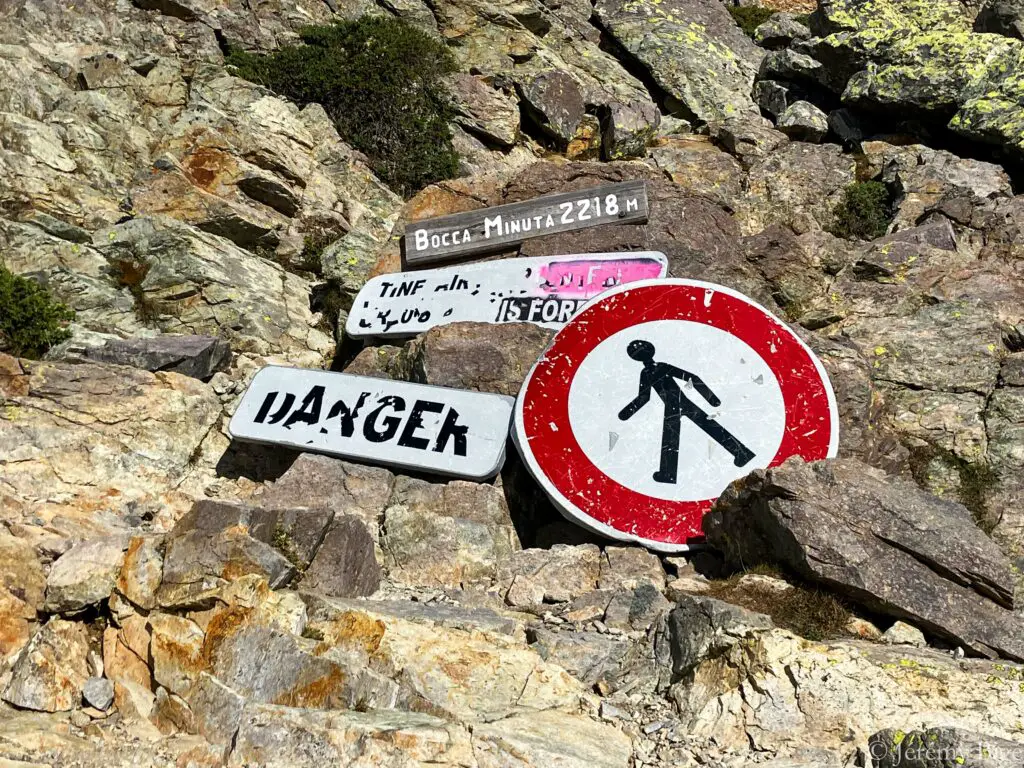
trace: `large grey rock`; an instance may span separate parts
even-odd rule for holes
[[[975,654],[1024,659],[1023,621],[1012,611],[1014,584],[1009,562],[994,543],[975,526],[969,512],[959,504],[934,497],[906,481],[895,479],[850,458],[807,464],[793,458],[774,470],[759,470],[729,487],[704,522],[709,544],[722,550],[729,561],[749,567],[761,562],[776,563],[836,591],[874,611],[904,619],[931,634],[958,644]]]
[[[377,538],[381,516],[391,497],[395,476],[385,468],[354,464],[338,459],[314,454],[302,453],[279,479],[266,487],[263,495],[257,498],[264,507],[284,509],[293,507],[325,508],[337,515],[353,515],[362,521],[373,538]]]
[[[814,105],[806,101],[796,101],[788,106],[778,118],[778,126],[779,130],[795,140],[817,143],[823,139],[829,130],[827,115]]]
[[[707,657],[669,691],[687,733],[713,738],[717,744],[745,752],[751,748],[788,756],[813,744],[817,749],[836,751],[842,765],[856,764],[858,751],[870,760],[867,748],[869,737],[883,729],[926,730],[939,723],[1013,741],[1021,737],[1012,727],[1024,707],[1024,696],[1013,681],[1022,673],[1019,665],[976,659],[956,659],[950,652],[888,646],[862,640],[810,643],[781,629],[760,631]]]
[[[4,465],[5,501],[28,517],[44,509],[47,518],[60,517],[63,535],[82,540],[123,531],[126,523],[143,515],[166,515],[165,525],[184,512],[191,499],[185,491],[188,478],[205,475],[213,481],[213,462],[201,449],[222,414],[222,405],[212,387],[186,376],[89,363],[6,362],[0,355],[0,366],[7,375],[0,378],[5,407],[0,412],[0,462]]]
[[[586,108],[580,86],[572,76],[566,72],[557,70],[539,75],[523,85],[520,92],[523,101],[543,132],[555,140],[562,149],[566,148],[576,135],[585,114]]]
[[[529,323],[514,323],[498,325],[479,323],[457,323],[437,327],[419,336],[407,345],[405,353],[408,362],[409,380],[422,383],[510,395],[515,396],[534,361],[550,340],[551,332]]]
[[[89,643],[85,625],[54,618],[50,620],[33,638],[14,663],[10,680],[3,692],[2,700],[21,708],[50,712],[71,710],[80,704],[83,689],[89,676],[87,662]]]
[[[456,587],[475,585],[489,586],[495,577],[499,562],[508,558],[520,546],[502,490],[491,485],[454,481],[443,485],[399,477],[391,504],[385,513],[384,528],[386,534],[381,542],[391,579],[410,585]]]
[[[711,199],[730,208],[743,195],[742,188],[745,177],[744,169],[738,160],[712,142],[708,137],[693,135],[661,137],[650,149],[650,159],[680,188],[691,194]]]
[[[458,116],[455,121],[471,132],[503,146],[512,147],[518,138],[520,120],[520,110],[515,98],[481,76],[459,73],[452,76],[448,82]]]
[[[996,200],[1010,196],[1012,192],[1008,176],[1002,167],[994,163],[968,158],[962,158],[943,150],[935,150],[922,145],[896,146],[880,141],[870,141],[861,145],[870,172],[876,174],[896,191],[898,212],[895,218],[895,226],[900,229],[915,226],[928,209],[951,197],[966,197]]]
[[[629,648],[629,642],[624,638],[593,632],[553,631],[545,629],[538,629],[531,632],[531,646],[546,660],[561,667],[583,683],[593,686],[597,681],[614,677]]]
[[[135,293],[137,310],[163,332],[216,335],[229,341],[237,351],[259,354],[281,354],[300,364],[304,361],[315,366],[332,347],[332,340],[313,326],[308,298],[309,284],[268,259],[258,258],[214,232],[201,231],[166,215],[140,217],[95,234],[94,245],[120,275],[119,279]]]
[[[621,588],[632,589],[643,583],[649,583],[659,591],[664,589],[666,580],[664,568],[658,556],[640,547],[606,546],[602,558],[598,585],[600,589],[614,589]]]
[[[843,198],[844,188],[855,180],[855,163],[851,156],[843,153],[839,146],[827,144],[818,145],[792,141],[784,146],[775,148],[752,165],[747,179],[747,195],[737,203],[737,215],[744,233],[754,234],[773,224],[798,225],[800,221],[809,218],[822,230],[832,225],[834,208]]]
[[[381,580],[381,570],[374,553],[374,541],[364,522],[353,515],[337,515],[331,523],[302,578],[302,588],[320,592],[330,596],[351,597],[372,595],[377,589]]]
[[[596,589],[600,573],[601,552],[595,544],[572,545],[556,544],[550,549],[527,549],[516,552],[499,566],[498,580],[507,590],[516,579],[524,579],[538,586],[546,602],[566,602]]]
[[[771,122],[759,116],[743,116],[727,119],[710,127],[711,136],[728,151],[739,159],[745,166],[749,167],[759,160],[770,156],[778,149],[789,143],[786,135],[775,129]]]
[[[501,614],[489,608],[477,608],[446,602],[420,602],[384,599],[378,600],[361,598],[357,600],[330,598],[302,591],[301,596],[306,605],[310,621],[328,621],[337,616],[340,611],[364,609],[378,615],[415,623],[425,624],[470,632],[480,631],[509,636],[520,636],[523,630],[521,622],[513,617]]]
[[[426,714],[403,712],[344,712],[314,711],[282,706],[254,705],[245,708],[241,715],[237,739],[228,764],[232,766],[262,765],[271,768],[313,768],[322,764],[349,765],[368,764],[403,765],[414,759],[417,763],[443,766],[469,764],[474,759],[468,733],[460,726]]]
[[[613,596],[605,611],[604,622],[607,626],[626,631],[636,631],[645,632],[658,620],[660,616],[671,608],[671,604],[651,582],[644,581],[632,589],[620,591]]]
[[[944,768],[948,766],[962,766],[966,768],[1014,768],[1020,764],[1020,755],[1024,747],[1021,743],[952,727],[936,727],[906,732],[894,729],[887,729],[870,736],[868,750],[875,768]]]
[[[698,664],[755,635],[760,631],[771,629],[773,625],[769,617],[712,598],[694,595],[684,595],[679,599],[675,608],[669,613],[668,624],[673,674],[678,678],[690,673]]]
[[[661,124],[661,114],[656,105],[650,102],[639,101],[626,103],[613,102],[607,106],[607,114],[604,119],[603,148],[604,159],[615,160],[645,156],[648,146]]]
[[[755,83],[752,93],[752,97],[756,104],[764,111],[777,118],[786,111],[787,107],[796,100],[791,94],[792,90],[790,84],[768,79],[762,79]]]
[[[770,18],[755,29],[754,42],[761,47],[768,49],[787,48],[794,40],[800,40],[810,37],[810,31],[807,26],[796,19],[793,14],[785,12],[774,13]]]
[[[205,380],[229,364],[231,357],[230,345],[218,338],[206,336],[183,336],[161,335],[156,337],[108,341],[101,347],[85,348],[83,356],[87,359],[99,362],[130,366],[152,371],[170,371]]]
[[[479,725],[473,728],[474,749],[481,766],[494,767],[518,764],[528,766],[564,766],[568,768],[625,768],[630,764],[631,748],[629,737],[613,725],[595,722],[589,718],[552,711],[526,712],[495,722]],[[572,733],[571,740],[564,737],[565,733]]]
[[[245,699],[209,673],[204,671],[199,673],[198,679],[189,699],[189,706],[193,715],[193,722],[197,732],[211,744],[230,745],[233,741],[238,730]]]
[[[975,20],[974,25],[975,31],[993,33],[1024,40],[1024,4],[1018,0],[987,0]]]
[[[243,626],[218,643],[211,656],[211,672],[228,687],[250,701],[316,709],[390,708],[394,705],[398,685],[367,669],[348,669],[313,652],[313,643],[306,643],[278,630],[256,626]]]
[[[114,687],[110,680],[98,677],[90,677],[83,686],[83,698],[87,704],[101,711],[106,711],[112,705],[114,698]]]
[[[48,575],[45,610],[51,613],[65,613],[78,611],[106,600],[113,589],[124,561],[127,537],[117,536],[91,540],[77,544],[54,562]]]
[[[665,0],[661,2],[628,2],[624,0],[601,0],[594,6],[600,23],[680,106],[685,116],[694,115],[704,123],[745,114],[757,115],[757,111],[749,95],[760,60],[760,52],[735,24],[723,4],[710,0]]]
[[[281,511],[238,504],[200,500],[176,525],[167,537],[162,582],[156,596],[161,606],[167,607],[197,604],[206,601],[224,584],[245,575],[256,574],[266,577],[273,588],[287,583],[296,572],[295,566],[284,553],[274,548],[275,542],[287,550],[287,529],[281,527]],[[323,530],[330,521],[330,516],[319,510],[303,510],[300,517],[312,517]]]

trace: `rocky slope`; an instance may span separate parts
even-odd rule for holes
[[[0,263],[43,284],[76,311],[72,338],[35,362],[0,354],[0,760],[4,765],[274,765],[445,766],[898,765],[913,744],[937,744],[963,758],[986,746],[992,765],[1017,765],[1024,742],[1023,625],[1014,607],[1024,549],[1024,200],[1014,194],[1024,139],[1020,7],[1004,0],[973,5],[947,0],[823,0],[808,20],[779,13],[747,39],[719,0],[430,0],[75,0],[0,0]],[[529,325],[439,327],[402,345],[359,348],[339,335],[345,306],[368,276],[400,269],[398,238],[406,221],[627,179],[649,181],[651,221],[536,238],[516,252],[525,255],[639,249],[664,251],[673,276],[715,281],[745,292],[789,320],[823,360],[835,386],[842,420],[841,459],[811,468],[794,462],[737,482],[708,519],[708,538],[720,553],[672,559],[590,538],[550,508],[513,455],[494,483],[444,482],[323,457],[231,444],[225,426],[250,377],[267,363],[319,367],[513,395],[550,333]],[[404,201],[384,187],[316,104],[301,109],[224,69],[227,46],[266,51],[294,41],[301,26],[367,14],[397,15],[446,41],[460,65],[450,82],[463,174]],[[895,206],[886,234],[868,243],[829,234],[848,184],[882,181]],[[794,621],[778,606],[839,594],[855,615],[828,634]],[[719,577],[761,563],[780,569],[797,587],[773,576]],[[308,236],[331,243],[310,256]]]

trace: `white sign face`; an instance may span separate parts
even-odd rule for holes
[[[584,526],[613,538],[638,542],[658,551],[680,552],[702,541],[702,519],[728,484],[756,469],[776,466],[795,454],[812,461],[834,456],[838,448],[838,414],[834,395],[823,366],[799,337],[761,306],[730,288],[696,281],[668,279],[636,282],[609,290],[588,303],[556,336],[529,374],[518,397],[514,427],[515,443],[532,475],[567,516]]]
[[[369,280],[360,291],[348,316],[345,333],[354,338],[411,336],[439,325],[464,321],[497,323],[528,322],[552,329],[561,328],[593,297],[615,286],[640,280],[665,277],[668,259],[661,252],[625,252],[510,259],[407,273],[382,275]]]
[[[768,465],[779,449],[785,429],[785,405],[779,383],[767,362],[738,337],[709,325],[684,320],[660,320],[633,325],[605,339],[582,361],[569,390],[569,417],[572,430],[588,458],[606,475],[629,489],[655,498],[674,501],[699,501],[717,496],[737,476]],[[664,413],[657,395],[620,419],[621,409],[638,397],[639,379],[645,368],[628,353],[645,342],[654,346],[655,354],[671,351],[668,364],[673,365],[684,405],[677,427],[679,449],[675,449],[662,473],[663,442],[650,437],[662,434]],[[746,460],[737,471],[735,445],[744,446],[749,453],[739,452]],[[684,478],[679,478],[679,453],[685,451]],[[686,339],[685,347],[680,350],[680,339]]]
[[[514,400],[506,396],[322,371],[271,366],[259,371],[242,397],[227,430],[234,439],[259,443],[282,445],[398,467],[477,480],[493,477],[502,466]]]

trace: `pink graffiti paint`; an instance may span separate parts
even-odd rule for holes
[[[661,277],[662,265],[658,261],[646,258],[635,259],[562,261],[549,263],[538,270],[540,281],[540,289],[547,295],[555,295],[560,297],[588,299],[614,286],[636,281]]]

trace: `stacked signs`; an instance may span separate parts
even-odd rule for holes
[[[500,469],[514,409],[513,439],[532,475],[567,517],[601,534],[667,552],[683,551],[701,539],[701,519],[728,484],[756,468],[775,466],[794,454],[811,461],[836,455],[839,441],[836,401],[821,363],[798,337],[764,308],[727,287],[694,281],[666,279],[667,259],[656,251],[510,259],[375,277],[359,293],[347,320],[346,333],[355,339],[411,336],[441,324],[463,321],[496,323],[529,322],[559,331],[531,371],[516,401],[503,396],[339,374],[272,367],[261,370],[247,390],[229,426],[235,438],[288,446],[474,480],[491,477]],[[646,221],[647,193],[643,182],[629,182],[411,224],[403,250],[408,264],[420,264],[507,247],[531,237],[616,221]]]
[[[504,396],[318,371],[270,367],[260,370],[244,394],[229,426],[230,435],[237,440],[288,446],[409,469],[478,480],[496,475],[504,459],[514,400]],[[560,329],[586,301],[606,289],[626,282],[665,275],[667,264],[664,254],[645,252],[508,260],[378,277],[368,282],[356,298],[345,329],[352,338],[410,336],[440,324],[467,320],[493,323],[523,321]],[[502,248],[539,235],[608,223],[645,221],[648,213],[645,183],[628,182],[412,224],[406,245],[414,244],[407,261],[419,264]]]

